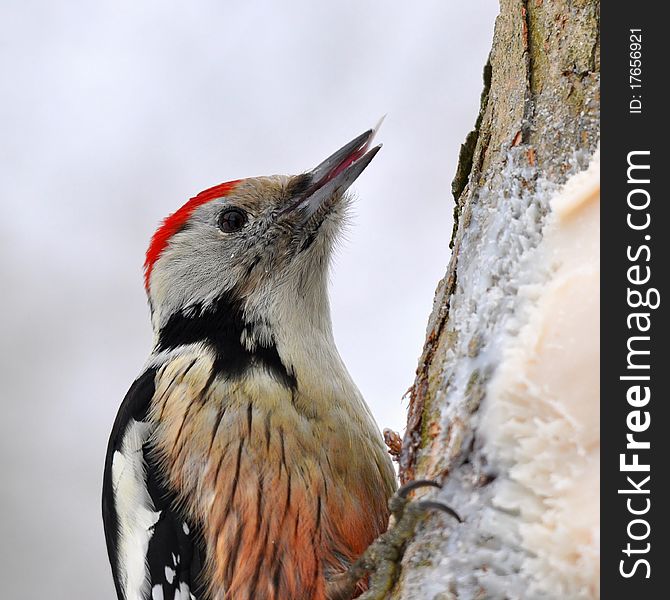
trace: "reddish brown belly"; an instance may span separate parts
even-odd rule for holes
[[[354,435],[349,427],[343,437],[331,424],[281,408],[282,399],[264,395],[265,403],[249,402],[250,390],[226,386],[224,395],[215,385],[203,391],[197,384],[208,379],[194,367],[179,381],[180,362],[174,361],[160,378],[166,384],[157,386],[153,416],[157,426],[155,444],[166,465],[168,483],[177,491],[187,512],[203,533],[208,563],[206,573],[212,600],[271,600],[326,600],[327,580],[344,571],[386,527],[388,518],[387,500],[394,486],[393,473],[384,461],[383,446],[376,447],[373,435]]]

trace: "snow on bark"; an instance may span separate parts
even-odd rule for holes
[[[445,483],[437,497],[458,511],[465,521],[461,526],[438,514],[429,514],[406,550],[392,598],[437,600],[458,599],[590,599],[599,597],[598,487],[599,467],[597,325],[599,169],[598,165],[599,69],[598,4],[590,0],[576,3],[502,0],[476,129],[462,149],[454,188],[458,219],[451,262],[437,291],[426,342],[411,396],[409,417],[400,460],[402,479],[435,478]]]

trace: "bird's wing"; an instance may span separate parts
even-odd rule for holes
[[[199,597],[199,582],[204,554],[201,547],[200,536],[193,523],[188,522],[175,510],[174,496],[161,481],[157,465],[147,445],[152,426],[147,420],[147,412],[155,390],[156,369],[148,369],[133,383],[118,412],[109,441],[104,471],[102,505],[106,541],[116,589],[119,600],[190,600]]]

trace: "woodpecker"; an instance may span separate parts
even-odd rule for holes
[[[352,199],[347,191],[382,146],[371,147],[374,128],[351,141],[312,170],[296,176],[269,176],[227,182],[201,192],[164,220],[152,237],[143,271],[154,333],[152,354],[121,404],[110,436],[104,470],[102,507],[107,547],[118,600],[324,600],[353,595],[340,585],[349,567],[388,526],[388,501],[396,489],[395,473],[378,427],[338,353],[333,339],[327,287],[330,256]],[[365,589],[365,579],[355,582],[354,595]]]

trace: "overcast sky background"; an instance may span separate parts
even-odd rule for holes
[[[388,114],[378,138],[385,146],[354,187],[359,198],[353,223],[334,263],[331,294],[335,334],[341,354],[382,427],[404,430],[407,402],[401,398],[412,382],[436,285],[446,269],[452,218],[451,184],[460,145],[475,121],[497,5],[494,0],[401,2],[311,1],[259,2],[124,0],[83,1],[7,0],[0,5],[0,177],[3,208],[0,231],[2,417],[0,421],[0,564],[3,598],[112,599],[113,589],[104,547],[99,496],[106,443],[117,408],[150,352],[151,332],[141,273],[144,252],[157,223],[198,191],[223,181],[248,176],[303,172]]]

